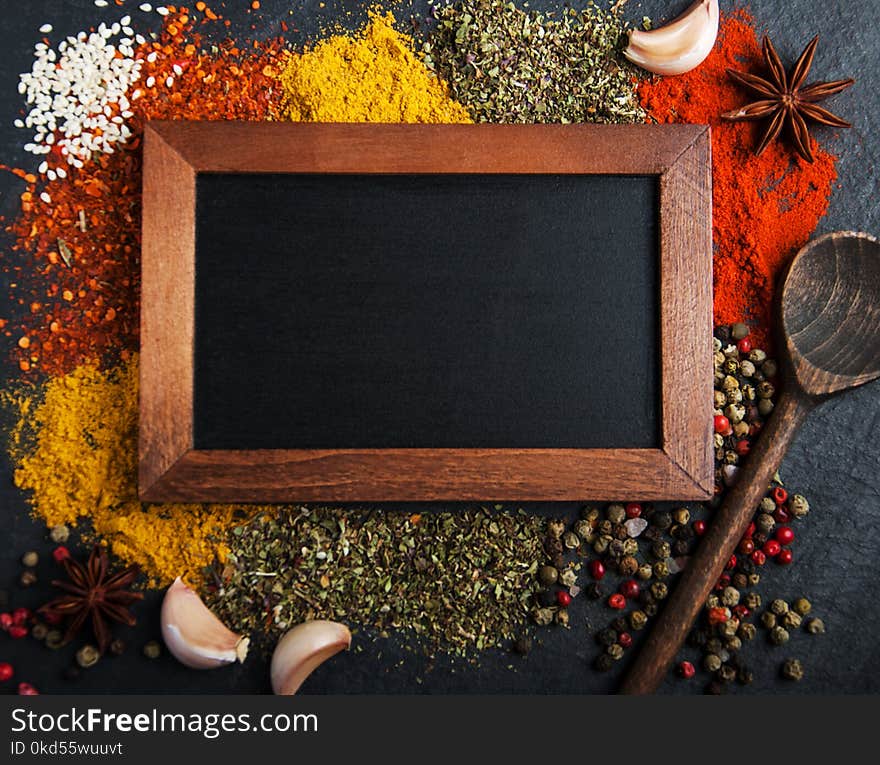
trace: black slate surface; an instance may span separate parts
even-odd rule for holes
[[[197,179],[195,323],[194,446],[198,449],[371,448],[659,448],[659,333],[658,180],[647,176],[289,175],[204,173]]]
[[[808,496],[814,511],[796,526],[795,566],[765,568],[761,591],[768,597],[808,596],[830,632],[814,639],[799,633],[785,650],[759,643],[749,646],[742,656],[755,668],[757,683],[736,693],[863,693],[880,691],[880,626],[876,558],[880,545],[880,389],[877,384],[820,407],[799,435],[781,469],[788,488]],[[851,131],[821,131],[821,140],[840,156],[840,178],[829,211],[817,232],[857,228],[879,235],[880,96],[875,82],[880,66],[880,40],[871,21],[876,11],[874,0],[852,0],[846,4],[813,0],[767,0],[751,4],[760,29],[767,27],[785,60],[793,60],[816,31],[823,33],[814,68],[816,78],[856,77],[858,85],[835,100],[834,109],[856,123]],[[580,601],[572,613],[572,630],[542,631],[541,643],[526,660],[501,651],[481,653],[477,664],[442,656],[430,661],[395,638],[373,642],[357,639],[363,651],[341,656],[312,675],[303,693],[434,693],[607,692],[614,688],[618,674],[598,675],[588,666],[597,651],[584,624],[605,625],[609,611]],[[203,674],[184,670],[166,656],[152,664],[135,656],[101,663],[74,685],[66,685],[59,676],[74,647],[59,654],[44,653],[29,641],[13,642],[0,634],[0,661],[13,661],[22,675],[48,693],[79,689],[113,693],[134,691],[196,693],[266,691],[266,667],[257,660],[233,669]],[[37,162],[19,149],[27,139],[11,125],[21,106],[16,90],[18,73],[30,67],[30,50],[41,24],[51,20],[59,37],[119,13],[116,9],[97,10],[89,0],[16,2],[3,0],[0,57],[0,158],[9,165],[36,167]],[[289,37],[294,44],[337,22],[348,27],[365,18],[364,4],[263,1],[259,15],[234,12],[250,3],[229,3],[225,13],[235,21],[230,30],[256,36],[276,35],[282,18],[292,24]],[[50,549],[42,528],[28,519],[22,497],[11,485],[11,469],[4,457],[0,465],[0,508],[4,543],[0,549],[0,587],[11,590],[17,603],[34,606],[45,598],[45,590],[18,591],[15,587],[20,552],[33,547],[45,553]],[[686,0],[629,2],[626,13],[632,18],[672,16],[687,4]],[[141,626],[126,635],[134,647],[156,636],[158,598],[152,596],[140,611]],[[777,675],[778,666],[787,655],[802,658],[808,674],[801,684],[785,684]],[[0,214],[14,216],[20,186],[6,174],[0,180]],[[699,693],[702,684],[669,678],[661,690],[666,693]],[[564,504],[525,508],[544,515],[574,514],[577,508]],[[409,9],[424,19],[423,2],[397,5],[398,18],[405,18]],[[4,379],[16,377],[2,353]],[[51,566],[40,564],[41,578],[49,578]],[[552,3],[531,2],[532,7],[559,7]]]

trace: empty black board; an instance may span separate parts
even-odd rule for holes
[[[199,449],[435,447],[440,448],[643,448],[659,445],[659,319],[658,190],[656,177],[565,175],[327,175],[203,173],[197,179],[194,446]]]

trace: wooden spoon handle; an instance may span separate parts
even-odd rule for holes
[[[692,557],[652,629],[634,664],[624,679],[620,692],[626,694],[644,694],[653,692],[659,686],[711,591],[746,530],[793,437],[807,415],[816,404],[796,388],[794,393],[783,394],[772,416],[757,440],[746,463],[740,471],[738,480],[722,507],[711,519],[709,527],[696,552]]]

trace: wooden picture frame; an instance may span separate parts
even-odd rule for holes
[[[143,501],[307,501],[311,502],[476,500],[527,501],[707,499],[713,491],[711,334],[712,328],[712,253],[710,140],[707,126],[483,125],[368,125],[202,122],[150,122],[145,129],[144,154],[139,464],[139,495]],[[568,174],[653,175],[659,178],[661,445],[651,449],[429,449],[201,450],[193,449],[193,369],[196,177],[201,172],[411,174]]]

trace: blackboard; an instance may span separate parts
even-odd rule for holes
[[[379,125],[155,122],[145,129],[143,211],[139,494],[146,501],[286,501],[666,499],[704,499],[712,491],[711,396],[711,193],[708,128],[699,126]]]
[[[490,448],[634,448],[659,446],[658,179],[650,176],[546,175],[355,175],[204,173],[197,178],[195,312],[194,448],[201,449],[382,448],[395,447]]]

